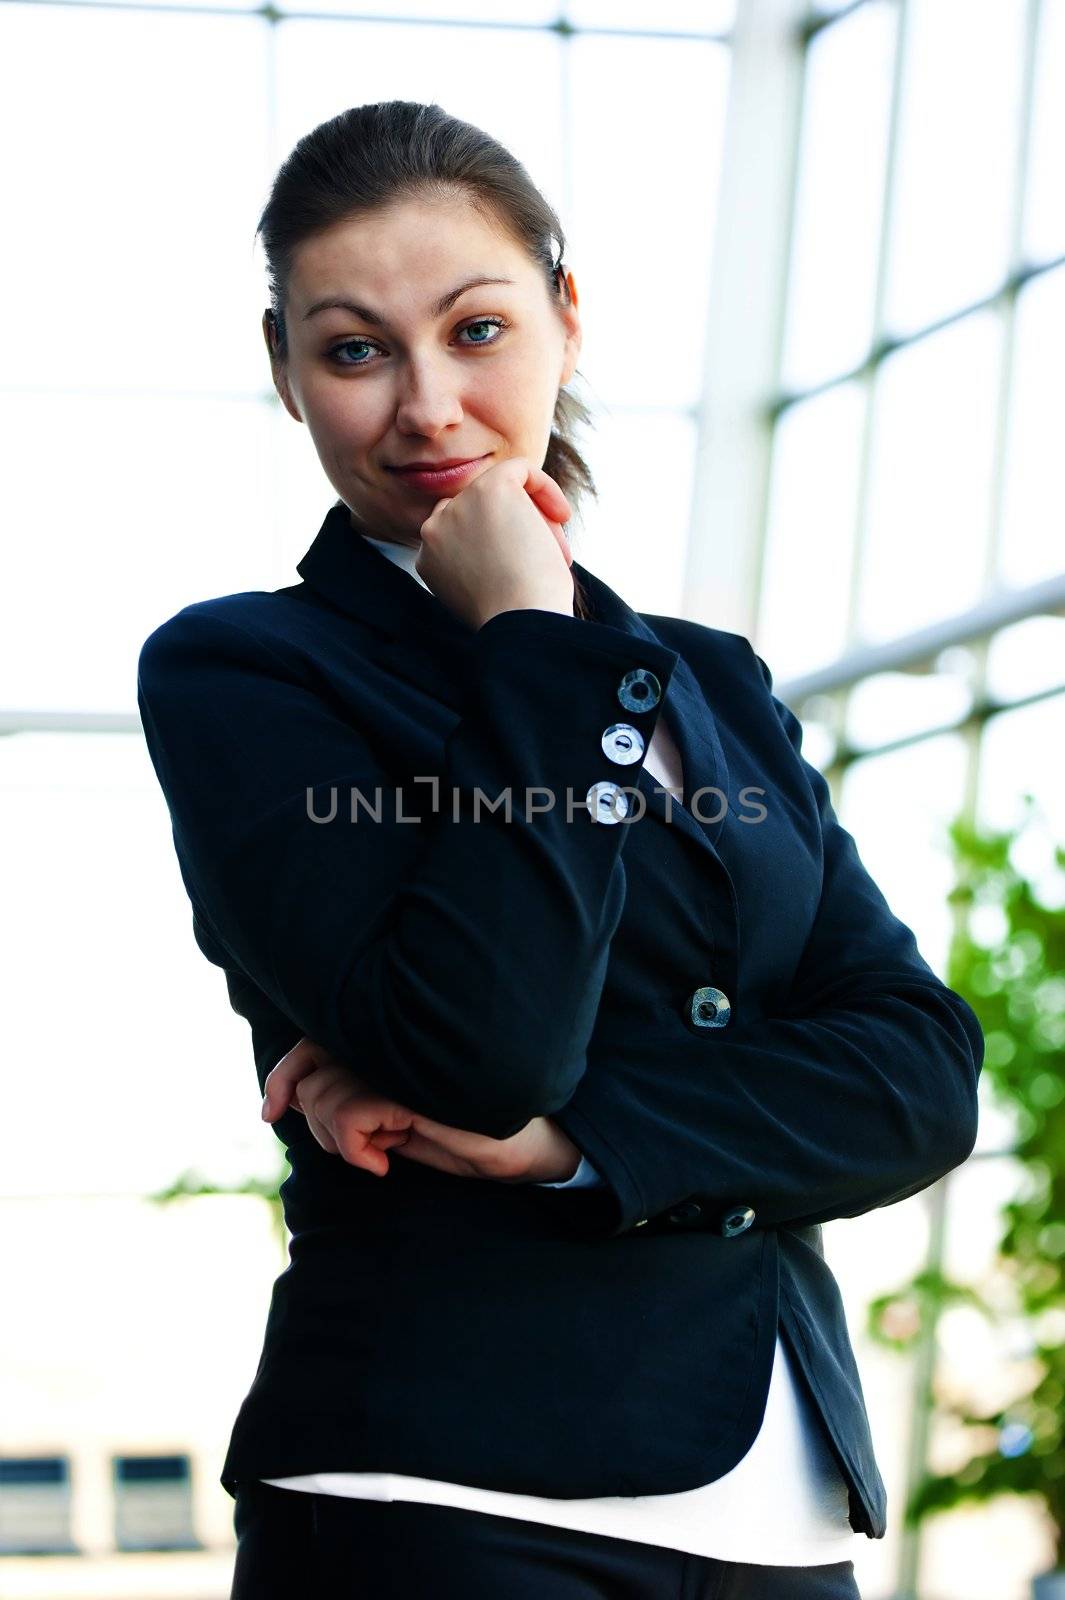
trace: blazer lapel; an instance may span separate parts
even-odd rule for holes
[[[463,711],[471,683],[476,633],[411,576],[364,539],[352,525],[348,507],[340,501],[330,509],[313,543],[295,568],[309,588],[372,629],[379,637],[372,650],[373,661],[457,712]]]
[[[473,682],[476,632],[406,573],[360,536],[352,524],[348,507],[340,500],[328,512],[314,541],[295,569],[308,587],[370,628],[379,636],[372,650],[373,661],[461,715]],[[662,714],[679,750],[683,766],[685,803],[654,791],[659,782],[648,771],[641,774],[640,789],[650,812],[680,829],[695,845],[714,854],[725,813],[722,797],[728,795],[728,772],[714,717],[688,663],[680,656],[669,683]],[[594,620],[673,649],[616,592],[574,559],[572,568],[588,595]],[[698,790],[713,790],[698,797],[699,810],[713,821],[700,821],[689,808]]]

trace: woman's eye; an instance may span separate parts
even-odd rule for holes
[[[459,330],[460,334],[477,335],[469,340],[467,348],[489,345],[497,342],[502,333],[509,325],[504,318],[495,316],[476,319]],[[355,366],[371,364],[369,359],[346,359],[341,357],[341,352],[360,348],[365,351],[373,351],[377,346],[371,341],[361,337],[342,341],[329,349],[328,355],[342,366]],[[498,331],[494,336],[486,337],[483,331],[494,326]]]
[[[361,346],[367,349],[372,348],[367,340],[360,339],[351,339],[330,348],[328,352],[330,357],[339,360],[341,351],[349,350],[353,347]],[[367,364],[363,361],[348,361],[344,360],[339,363],[345,365],[356,365]]]
[[[482,329],[493,326],[501,331],[509,325],[500,317],[488,317],[479,319],[459,331],[470,333],[478,329]],[[498,333],[495,337],[477,339],[472,342],[479,344],[496,343],[498,338]]]

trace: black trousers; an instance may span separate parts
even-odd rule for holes
[[[779,1567],[721,1561],[628,1540],[576,1531],[462,1508],[401,1501],[382,1502],[299,1491],[254,1482],[239,1485],[233,1515],[238,1548],[230,1600],[746,1600],[861,1600],[851,1560],[813,1567]]]

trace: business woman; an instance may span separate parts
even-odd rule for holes
[[[591,480],[571,438],[580,319],[557,218],[508,151],[437,107],[391,101],[347,111],[301,139],[278,173],[260,223],[272,294],[264,326],[275,386],[338,495],[288,587],[189,604],[151,633],[139,656],[138,699],[202,953],[224,971],[232,1007],[248,1020],[264,1108],[292,1162],[282,1190],[292,1259],[274,1286],[260,1362],[235,1424],[221,1480],[235,1499],[235,1600],[327,1596],[686,1600],[854,1600],[854,1547],[886,1532],[886,1503],[839,1291],[822,1251],[821,1224],[911,1196],[963,1161],[974,1146],[983,1040],[973,1011],[932,973],[836,819],[823,776],[801,757],[801,728],[746,638],[711,626],[637,611],[572,557],[566,525]],[[662,303],[639,327],[671,332],[667,288],[647,287]]]

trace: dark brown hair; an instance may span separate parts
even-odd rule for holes
[[[542,271],[553,302],[568,303],[569,292],[562,263],[565,241],[559,219],[523,166],[504,146],[475,126],[449,115],[437,104],[394,100],[352,107],[316,127],[298,141],[277,172],[257,227],[267,263],[273,358],[283,363],[287,354],[285,307],[295,252],[303,242],[338,223],[409,198],[464,194],[489,222],[504,229]],[[576,513],[583,495],[597,496],[592,474],[574,442],[575,425],[591,421],[582,400],[560,388],[543,469],[559,484]],[[574,574],[574,612],[588,619],[588,598]]]

